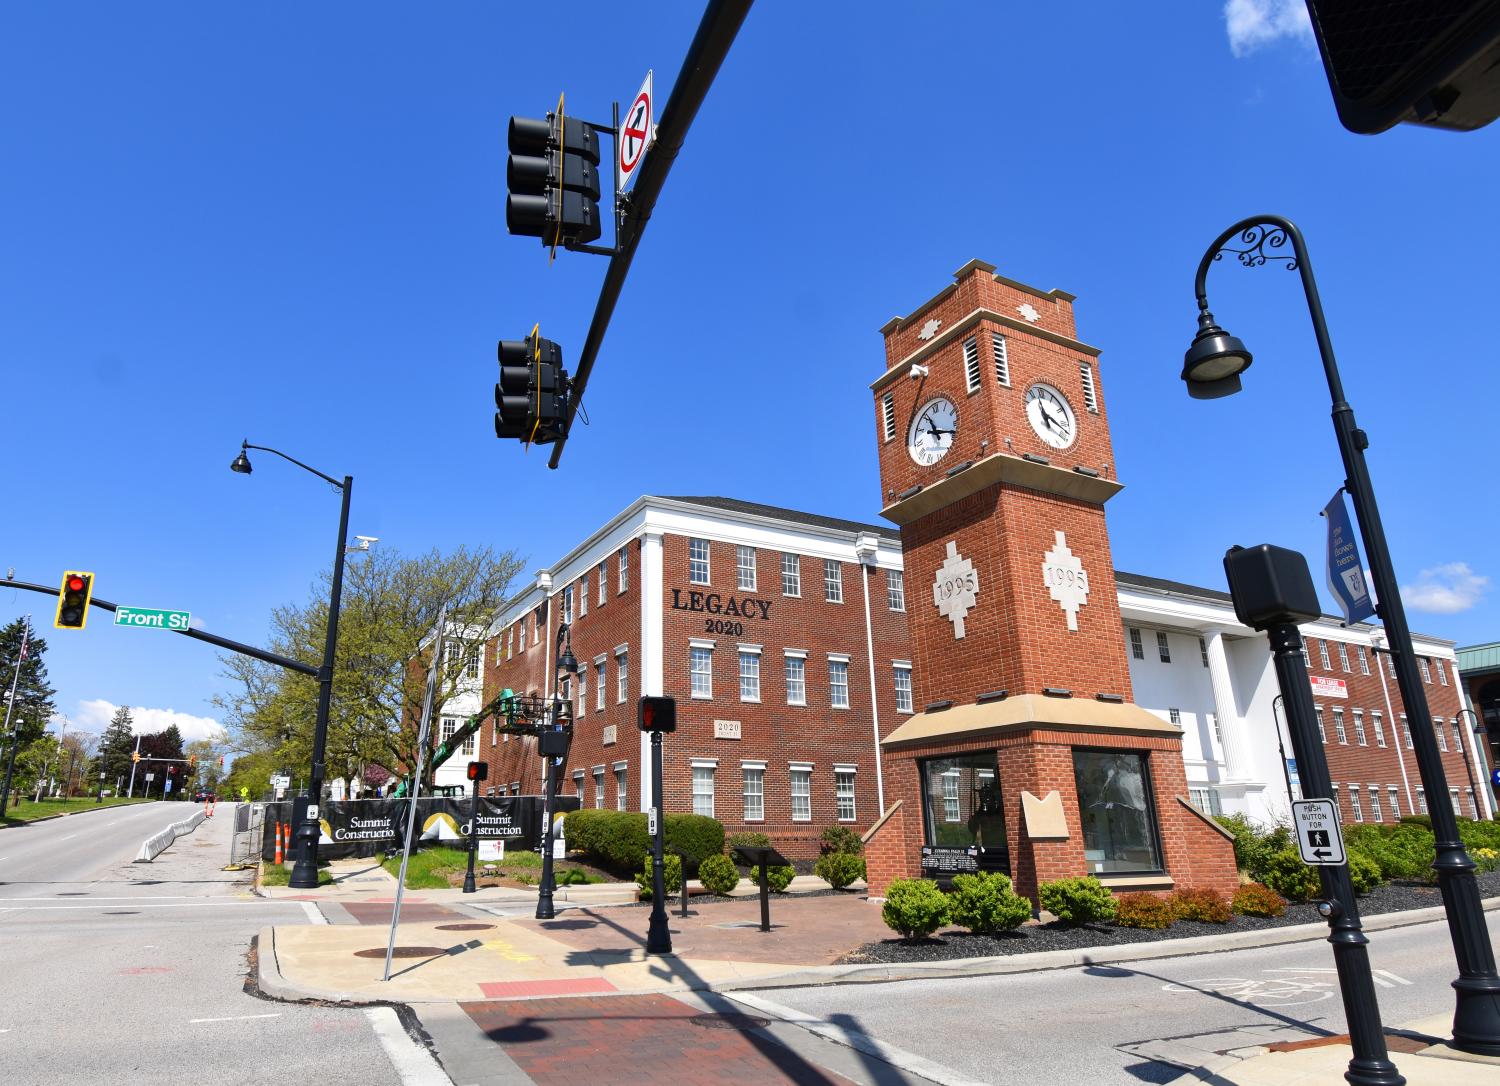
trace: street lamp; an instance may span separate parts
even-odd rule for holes
[[[553,866],[553,825],[556,794],[557,763],[566,756],[571,735],[572,719],[571,700],[565,702],[561,696],[563,676],[576,677],[579,667],[571,648],[570,623],[560,623],[556,641],[557,657],[551,722],[552,728],[543,728],[538,737],[539,751],[544,758],[545,786],[542,869],[535,919],[551,919],[555,917],[554,897],[555,885]]]
[[[253,471],[246,452],[251,448],[272,453],[319,477],[340,491],[342,499],[323,658],[318,672],[319,690],[308,795],[294,799],[293,821],[297,823],[296,836],[297,849],[294,867],[289,879],[289,886],[301,889],[315,889],[317,885],[317,854],[319,833],[318,810],[324,773],[324,754],[331,699],[352,480],[347,474],[341,482],[275,449],[251,444],[244,440],[239,454],[230,466],[233,472],[248,475]]]
[[[1474,873],[1475,866],[1460,840],[1396,578],[1364,456],[1369,436],[1356,426],[1352,408],[1346,401],[1304,239],[1292,221],[1271,214],[1245,218],[1222,233],[1205,252],[1194,279],[1200,329],[1185,356],[1182,377],[1194,398],[1217,398],[1240,390],[1240,376],[1252,362],[1245,345],[1219,327],[1209,311],[1205,280],[1210,266],[1230,252],[1247,268],[1278,261],[1300,274],[1332,402],[1333,425],[1346,473],[1345,489],[1349,492],[1366,546],[1380,615],[1390,642],[1397,683],[1409,717],[1419,769],[1427,795],[1435,840],[1437,873],[1460,975],[1452,984],[1457,994],[1453,1027],[1454,1047],[1473,1053],[1500,1057],[1500,986]],[[1281,251],[1290,241],[1293,254]]]

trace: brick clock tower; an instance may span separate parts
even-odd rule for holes
[[[1070,293],[1032,289],[975,260],[957,271],[954,283],[912,313],[884,325],[886,372],[873,384],[884,515],[901,528],[913,671],[913,713],[884,739],[889,806],[867,840],[870,891],[878,894],[895,877],[945,877],[973,869],[1008,871],[1018,892],[1035,899],[1039,881],[1092,873],[1116,891],[1211,887],[1230,892],[1237,884],[1231,841],[1224,831],[1188,803],[1179,728],[1134,705],[1105,518],[1105,503],[1123,487],[1116,475],[1096,349],[1077,339]]]

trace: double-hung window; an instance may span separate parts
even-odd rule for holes
[[[1326,745],[1327,741],[1326,728],[1325,729],[1323,706],[1315,706],[1315,713],[1317,726],[1321,743]]]
[[[689,542],[689,563],[690,583],[705,585],[710,584],[710,558],[709,541],[705,539],[691,538]]]
[[[629,580],[628,572],[629,566],[628,548],[621,548],[617,555],[618,575],[618,592],[622,594],[628,590]]]
[[[806,704],[805,668],[806,664],[805,654],[793,654],[789,652],[785,657],[786,689],[787,704],[799,706]]]
[[[743,820],[748,821],[762,821],[765,815],[764,808],[764,782],[765,768],[764,763],[742,763],[742,772]]]
[[[595,694],[595,711],[602,711],[605,707],[606,674],[607,662],[604,657],[598,657],[595,662],[596,689]]]
[[[592,772],[594,793],[594,809],[604,809],[605,771],[603,765],[594,767]]]
[[[1427,658],[1425,657],[1418,657],[1419,665],[1424,683],[1431,684],[1431,675]]]
[[[738,591],[757,591],[756,548],[742,545],[736,547],[736,582]]]
[[[1364,822],[1364,815],[1361,800],[1360,786],[1357,784],[1350,784],[1349,789],[1350,802],[1355,822]]]
[[[1448,748],[1445,734],[1441,718],[1435,718],[1433,722],[1434,735],[1440,751],[1447,752]]]
[[[782,590],[784,596],[793,597],[801,597],[800,562],[800,557],[793,553],[782,553],[781,558],[781,568]]]
[[[628,700],[629,688],[628,650],[617,650],[615,655],[617,670],[617,702],[622,704]]]
[[[601,561],[596,569],[598,590],[597,605],[602,607],[607,601],[607,561]]]
[[[695,760],[692,765],[692,792],[693,814],[714,817],[715,795],[715,776],[716,762],[705,760]]]
[[[811,801],[811,785],[812,767],[808,765],[791,765],[790,772],[791,817],[793,821],[810,821],[812,816]]]
[[[578,597],[579,617],[583,617],[587,612],[589,593],[589,584],[588,573],[580,575]]]
[[[563,597],[562,622],[570,624],[574,621],[574,586],[570,585],[564,588]]]
[[[1342,671],[1349,674],[1352,670],[1348,654],[1347,645],[1343,642],[1338,642],[1338,650]]]
[[[1140,660],[1144,660],[1144,652],[1142,638],[1140,629],[1136,628],[1128,628],[1129,638],[1131,647],[1132,657]]]
[[[1447,673],[1442,659],[1434,657],[1434,661],[1439,679],[1441,685],[1446,686],[1448,685]]]
[[[616,788],[616,811],[628,811],[628,784],[627,780],[628,768],[626,764],[621,763],[614,765],[614,772]]]
[[[711,643],[690,644],[690,694],[692,698],[712,699],[712,657],[713,647]]]
[[[1319,641],[1319,649],[1321,665],[1323,670],[1331,670],[1331,664],[1326,640]]]
[[[1368,746],[1363,716],[1363,710],[1357,708],[1352,710],[1356,741],[1357,745],[1362,746]]]
[[[848,663],[848,657],[836,658],[831,657],[829,661],[829,678],[831,706],[835,708],[849,708],[850,704],[849,698]]]
[[[1383,822],[1383,815],[1379,786],[1378,784],[1369,784],[1368,791],[1371,818],[1375,822]]]
[[[1344,720],[1344,711],[1341,707],[1335,706],[1332,710],[1333,717],[1337,742],[1342,745],[1347,745],[1348,740]]]
[[[1383,727],[1383,718],[1381,712],[1377,710],[1371,712],[1372,723],[1377,746],[1383,748],[1387,745]]]
[[[897,712],[908,713],[913,712],[912,670],[910,662],[897,662],[893,665],[894,685],[896,706]]]
[[[1404,712],[1400,716],[1400,721],[1404,734],[1406,750],[1413,750],[1413,739],[1409,723]]]
[[[1163,663],[1171,663],[1171,658],[1169,644],[1166,633],[1162,631],[1157,631],[1156,636],[1160,661]]]
[[[891,611],[904,612],[906,608],[904,590],[904,572],[900,570],[888,570],[886,575],[887,581],[888,607]]]
[[[842,582],[842,563],[836,560],[828,559],[824,561],[825,597],[828,602],[843,603]]]
[[[1387,786],[1387,797],[1393,820],[1399,821],[1401,813],[1398,797],[1398,789],[1394,784]]]
[[[740,646],[738,655],[740,700],[746,702],[757,702],[761,701],[760,690],[760,646]]]
[[[840,821],[852,821],[856,820],[855,771],[854,766],[835,766],[835,793],[837,817]]]

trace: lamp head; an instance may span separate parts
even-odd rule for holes
[[[247,455],[247,442],[242,444],[242,448],[239,454],[231,464],[231,470],[234,472],[248,475],[252,473],[252,467]]]
[[[1239,375],[1251,365],[1252,356],[1243,343],[1217,325],[1211,313],[1205,308],[1200,312],[1198,333],[1186,353],[1181,377],[1187,383],[1190,397],[1203,399],[1218,398],[1241,391]]]
[[[558,658],[558,667],[566,672],[570,675],[576,675],[579,670],[579,665],[571,650],[570,644],[564,648],[562,655]]]

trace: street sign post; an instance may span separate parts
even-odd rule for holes
[[[1346,863],[1346,854],[1340,828],[1336,806],[1332,800],[1324,799],[1294,801],[1292,808],[1299,852],[1304,863],[1315,866],[1338,866]]]
[[[114,624],[118,626],[174,630],[186,630],[190,628],[191,612],[162,609],[129,607],[121,605],[116,608]]]
[[[637,171],[646,151],[654,139],[655,108],[652,70],[648,72],[641,87],[623,118],[617,143],[618,187],[622,192]]]

